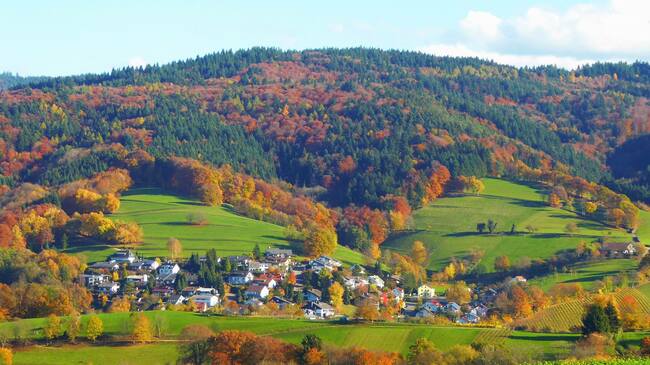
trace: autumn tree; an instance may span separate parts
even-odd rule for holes
[[[337,309],[335,310],[340,310],[343,304],[343,299],[344,289],[342,285],[335,281],[329,286],[328,290],[330,297],[330,301],[332,305]]]
[[[446,363],[443,353],[438,350],[431,341],[425,338],[419,338],[414,344],[409,347],[409,351],[407,357],[407,361],[409,365],[419,365],[442,364]]]
[[[61,336],[62,330],[62,322],[60,317],[54,314],[50,314],[46,319],[46,323],[43,329],[44,335],[47,340],[50,341],[57,338]]]
[[[380,314],[377,308],[377,306],[367,301],[356,307],[355,317],[363,319],[369,321],[374,321],[378,319]]]
[[[508,256],[502,255],[504,256],[499,256],[495,258],[494,267],[496,271],[508,271],[512,265]]]
[[[170,237],[167,242],[167,248],[169,253],[172,260],[175,260],[180,257],[180,256],[182,252],[182,246],[181,241],[173,237]]]
[[[560,198],[557,194],[553,193],[551,193],[550,195],[549,193],[548,202],[549,206],[556,208],[560,208],[561,206],[561,202]]]
[[[423,265],[427,260],[428,256],[427,250],[423,242],[418,240],[417,240],[413,242],[411,249],[411,257],[413,261],[419,265]]]
[[[306,255],[310,257],[317,257],[323,255],[328,255],[333,252],[337,245],[337,237],[335,232],[331,229],[320,227],[312,227],[306,235],[306,238],[304,244],[304,250]]]
[[[0,365],[12,365],[13,363],[13,353],[11,349],[6,347],[0,347]]]
[[[78,312],[74,311],[69,317],[67,324],[66,331],[66,335],[69,341],[73,343],[75,342],[81,331],[81,318]]]
[[[153,339],[152,327],[149,318],[140,311],[133,316],[131,337],[133,343],[144,343],[152,341]]]
[[[181,363],[188,364],[204,364],[208,362],[210,345],[209,339],[214,336],[214,332],[206,326],[201,324],[194,324],[192,325],[184,326],[178,338],[184,342],[180,347],[179,352],[179,359]]]
[[[566,232],[570,235],[572,235],[578,232],[578,225],[574,222],[570,222],[565,225],[565,232]]]
[[[97,338],[102,337],[104,329],[103,328],[103,321],[97,315],[93,315],[89,317],[86,329],[86,336],[90,341],[95,342]]]
[[[468,303],[471,299],[471,291],[463,281],[458,281],[447,288],[446,292],[446,296],[448,300],[453,301],[459,304],[463,304]]]

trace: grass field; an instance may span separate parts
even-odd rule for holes
[[[382,247],[404,252],[408,252],[414,240],[420,240],[429,248],[429,268],[437,270],[444,266],[452,257],[464,257],[474,248],[481,248],[485,253],[484,262],[491,271],[494,258],[501,255],[508,255],[513,263],[520,257],[539,258],[547,258],[561,250],[575,247],[581,240],[592,241],[599,237],[606,236],[613,240],[629,239],[630,235],[621,230],[617,230],[594,221],[586,220],[571,212],[546,206],[542,192],[532,187],[497,179],[484,179],[486,190],[479,196],[468,196],[441,198],[430,205],[414,212],[415,230],[411,232],[398,234],[390,238]],[[478,234],[475,229],[478,222],[487,222],[488,218],[498,222],[497,231],[509,232],[514,223],[519,234]],[[565,226],[571,222],[576,223],[580,231],[572,235],[565,233]],[[524,233],[526,225],[532,225],[539,230],[533,234]]]
[[[289,248],[290,244],[284,238],[283,227],[237,215],[226,207],[208,207],[196,201],[167,194],[156,188],[140,188],[131,190],[121,197],[121,205],[119,211],[111,216],[114,219],[137,222],[144,230],[144,242],[134,248],[141,254],[147,257],[163,257],[167,255],[166,242],[171,236],[181,240],[184,255],[188,256],[193,252],[203,253],[214,247],[221,256],[250,253],[257,243],[263,250],[268,247]],[[86,255],[88,262],[102,261],[115,250],[112,246],[100,244],[75,244],[66,252]],[[363,256],[359,253],[339,245],[333,256],[348,264],[363,263]],[[202,213],[209,222],[201,226],[187,225],[186,218],[189,213]]]
[[[525,343],[538,353],[543,350],[543,358],[552,359],[563,353],[564,349],[570,347],[572,338],[567,337],[563,347],[559,345],[548,346],[550,339],[539,340],[550,334],[539,334],[529,335],[525,332],[488,328],[458,327],[446,327],[415,324],[393,323],[363,324],[341,324],[326,322],[272,318],[206,316],[192,313],[169,312],[145,312],[154,321],[155,317],[163,318],[167,328],[165,342],[145,346],[109,345],[91,346],[87,344],[55,346],[47,347],[39,345],[32,346],[16,353],[15,364],[52,364],[105,363],[128,364],[142,363],[144,359],[148,359],[147,363],[156,364],[173,363],[177,354],[175,338],[186,325],[200,323],[217,330],[235,329],[254,332],[260,335],[272,336],[298,345],[306,334],[316,334],[328,345],[344,347],[361,347],[373,350],[390,351],[406,354],[410,345],[420,338],[429,338],[440,350],[446,350],[456,344],[470,344],[475,342],[496,344]],[[127,340],[128,329],[130,321],[128,313],[99,314],[104,323],[106,334],[114,340]],[[42,329],[45,319],[28,319],[22,321],[30,338],[42,340]],[[0,323],[0,334],[11,339],[14,323]],[[533,344],[538,341],[545,346],[541,350]],[[84,327],[88,317],[82,316]],[[525,336],[531,336],[531,340],[525,340]]]
[[[638,261],[635,259],[606,259],[601,261],[579,263],[571,266],[569,272],[555,273],[529,280],[529,284],[539,286],[546,291],[554,285],[560,283],[579,283],[587,290],[592,290],[596,282],[602,280],[608,276],[613,276],[621,272],[634,272],[638,267]]]

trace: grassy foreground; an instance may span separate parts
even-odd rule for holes
[[[561,250],[573,248],[582,240],[589,242],[599,237],[608,237],[613,240],[628,240],[631,236],[622,230],[605,226],[598,222],[585,219],[572,212],[550,207],[546,203],[542,192],[533,187],[497,179],[484,178],[485,190],[480,196],[469,195],[458,197],[450,197],[438,199],[433,203],[414,212],[415,229],[410,232],[394,235],[382,247],[407,252],[415,240],[420,240],[429,248],[429,268],[439,270],[453,257],[464,257],[474,248],[482,249],[485,253],[484,262],[491,271],[495,257],[507,254],[513,263],[520,257],[539,258],[547,258]],[[491,219],[498,223],[497,231],[509,232],[513,224],[519,233],[514,235],[498,234],[479,234],[476,230],[476,224]],[[565,231],[566,225],[572,222],[578,226],[578,232],[569,236]],[[531,225],[538,229],[534,234],[527,233],[525,227]]]
[[[175,237],[181,241],[183,248],[183,255],[188,256],[193,252],[203,253],[214,247],[221,256],[244,254],[250,253],[257,243],[263,250],[268,247],[290,248],[290,243],[284,238],[283,227],[273,224],[241,216],[226,207],[209,207],[197,201],[168,194],[156,188],[139,188],[130,190],[122,196],[120,209],[110,217],[118,220],[138,222],[144,232],[144,242],[134,248],[141,254],[147,257],[163,257],[169,255],[165,244],[170,237]],[[73,246],[66,252],[85,255],[89,262],[102,261],[115,250],[112,246],[103,244],[85,244],[81,243]],[[359,253],[339,245],[334,256],[348,264],[363,262],[363,256]],[[199,213],[206,217],[207,225],[194,226],[187,223],[187,215],[191,213]]]

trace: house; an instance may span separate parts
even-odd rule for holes
[[[181,291],[181,295],[182,295],[187,298],[188,298],[196,294],[197,294],[197,288],[192,286],[190,286],[183,288]]]
[[[93,271],[106,272],[111,272],[119,270],[120,266],[118,263],[114,262],[96,262],[89,266],[88,268]]]
[[[360,277],[355,277],[357,276],[353,277],[345,277],[344,280],[344,286],[345,286],[352,290],[356,289],[360,287],[368,286],[369,283],[367,279]]]
[[[256,273],[263,273],[269,270],[269,269],[271,265],[270,263],[264,262],[250,261],[252,262],[249,262],[248,268],[251,272]]]
[[[250,282],[254,279],[254,275],[249,271],[241,271],[237,272],[234,272],[229,275],[228,275],[226,280],[228,284],[233,285],[244,285]]]
[[[182,294],[174,294],[176,295],[172,295],[168,298],[166,303],[170,305],[179,305],[184,304],[184,303],[186,299]]]
[[[447,313],[459,313],[461,310],[461,306],[454,302],[450,302],[446,304],[444,308]]]
[[[479,304],[471,309],[469,313],[476,316],[481,318],[486,317],[489,309],[488,308],[488,307],[482,304]]]
[[[422,304],[421,308],[425,308],[430,311],[435,313],[441,311],[443,307],[438,301],[432,300],[433,301],[428,301]]]
[[[256,298],[263,299],[269,296],[269,288],[263,285],[255,284],[253,284],[248,287],[245,292],[245,296],[248,298]]]
[[[417,288],[418,292],[418,297],[425,298],[431,298],[435,297],[435,288],[429,287],[428,285],[424,284]]]
[[[469,313],[460,317],[457,321],[457,323],[464,324],[475,324],[479,322],[481,318],[471,313]]]
[[[418,318],[427,318],[435,316],[436,312],[426,307],[421,307],[420,309],[415,312],[414,316]]]
[[[110,295],[114,295],[118,292],[120,288],[120,284],[116,282],[108,281],[104,282],[100,283],[102,284],[97,285],[97,291],[102,294]]]
[[[214,288],[198,287],[193,290],[193,294],[196,295],[214,295],[218,296],[219,295],[218,290]]]
[[[156,287],[152,289],[152,294],[158,295],[159,297],[164,298],[170,296],[174,293],[174,289],[169,287]]]
[[[312,289],[305,291],[304,296],[305,301],[310,302],[320,302],[322,296],[322,292],[320,290],[316,289]]]
[[[218,296],[209,294],[198,294],[200,295],[195,295],[189,298],[191,299],[197,307],[199,311],[206,311],[211,308],[219,304],[219,300]]]
[[[374,285],[378,288],[383,288],[385,284],[383,279],[376,275],[372,275],[368,277],[368,283],[372,285]]]
[[[244,270],[248,269],[248,264],[252,261],[250,257],[248,256],[239,255],[237,256],[231,256],[228,258],[230,261],[233,267],[238,268],[236,269]]]
[[[266,286],[267,288],[272,289],[276,287],[278,282],[272,277],[261,276],[254,281],[255,284]]]
[[[106,281],[110,281],[110,277],[108,275],[98,274],[83,274],[82,273],[81,278],[85,286],[91,288],[89,287],[94,287]]]
[[[337,269],[342,266],[341,262],[327,256],[321,256],[318,258],[310,261],[310,266],[314,271],[319,272],[323,269],[332,270]]]
[[[510,280],[511,285],[512,284],[525,283],[527,282],[527,280],[524,276],[518,275],[514,277]]]
[[[290,301],[281,297],[275,296],[268,301],[271,302],[272,302],[278,305],[278,307],[280,310],[284,310],[285,308],[294,304]]]
[[[146,284],[148,280],[148,276],[146,275],[128,275],[126,278],[127,283],[134,283],[137,285],[142,284]]]
[[[179,265],[173,262],[167,262],[163,264],[158,268],[158,272],[160,276],[167,276],[173,274],[177,274],[180,270],[180,269]]]
[[[405,295],[404,294],[404,290],[401,288],[397,287],[392,290],[392,293],[396,300],[404,300]]]
[[[365,269],[361,265],[357,264],[355,264],[350,267],[351,272],[356,276],[363,275],[367,274],[366,273]]]
[[[160,266],[160,262],[156,260],[154,260],[146,259],[141,261],[144,263],[143,268],[143,270],[147,271],[151,271],[155,270]]]
[[[283,259],[290,258],[294,255],[291,249],[286,249],[270,248],[268,249],[267,249],[265,253],[265,257],[267,260],[272,259],[270,260],[277,259]]]
[[[321,319],[328,318],[335,315],[335,311],[333,307],[326,303],[321,302],[315,303],[317,302],[312,302],[307,304],[303,307],[303,311],[307,317],[312,318],[316,317]]]
[[[157,279],[157,282],[162,285],[174,285],[176,281],[178,274],[174,273],[169,273],[171,274],[163,275],[159,275]]]
[[[636,254],[636,248],[633,243],[625,242],[618,243],[603,243],[600,250],[601,254],[613,257],[631,256]]]
[[[134,253],[130,250],[120,250],[109,256],[109,262],[122,263],[131,263],[135,261],[136,257]]]

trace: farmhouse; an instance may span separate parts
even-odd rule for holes
[[[219,304],[219,298],[217,295],[205,294],[201,294],[199,295],[195,295],[189,298],[196,304],[199,311],[206,311],[210,308],[214,307]]]
[[[614,257],[631,256],[636,254],[636,249],[633,243],[627,242],[620,242],[618,243],[603,243],[600,250],[602,254],[610,257]]]
[[[253,284],[248,287],[245,292],[245,296],[248,298],[254,298],[263,299],[269,296],[269,289],[267,286],[258,284]]]
[[[120,250],[110,256],[109,257],[109,262],[120,263],[131,263],[135,261],[136,257],[134,253],[130,250]]]
[[[418,297],[425,298],[431,298],[435,296],[435,288],[429,287],[428,285],[424,284],[419,287],[418,288]]]

